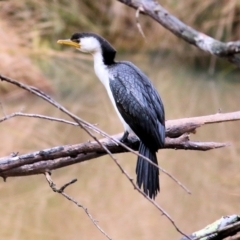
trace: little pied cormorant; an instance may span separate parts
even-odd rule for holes
[[[95,73],[105,87],[112,103],[124,127],[125,131],[121,141],[126,141],[130,132],[135,133],[140,140],[139,153],[144,156],[150,159],[153,163],[158,164],[156,153],[158,149],[163,148],[165,140],[165,116],[163,103],[158,93],[146,75],[138,68],[130,62],[125,61],[117,62],[114,60],[116,52],[107,40],[94,33],[74,33],[70,39],[64,40],[58,40],[58,43],[72,46],[85,53],[89,53],[93,55]],[[159,184],[159,169],[141,157],[138,157],[136,169],[137,179],[137,185],[141,188],[143,185],[143,190],[149,197],[154,199],[160,189]]]

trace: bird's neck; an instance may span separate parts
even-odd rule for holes
[[[93,52],[94,57],[101,58],[102,58],[103,63],[107,66],[109,66],[113,64],[115,64],[114,58],[115,59],[116,52],[113,48],[109,48],[103,47],[100,49],[94,53]]]
[[[103,56],[101,52],[96,52],[93,54],[94,64],[94,69],[96,74],[99,79],[104,85],[106,88],[109,84],[109,74],[108,67],[104,62]]]

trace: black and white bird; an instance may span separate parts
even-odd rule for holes
[[[74,33],[70,39],[62,40],[58,40],[58,43],[72,46],[84,53],[89,53],[93,56],[94,62],[94,69],[97,76],[105,87],[112,103],[124,127],[124,134],[121,140],[122,142],[127,141],[129,133],[133,132],[140,139],[139,153],[152,161],[153,163],[158,164],[156,153],[158,149],[163,148],[165,140],[165,116],[163,103],[158,93],[146,75],[138,68],[130,62],[125,61],[117,62],[115,60],[116,51],[107,40],[96,34],[92,33]],[[150,198],[154,199],[160,190],[159,183],[159,169],[141,157],[138,157],[136,169],[137,179],[137,185],[141,188],[143,185],[143,190]]]

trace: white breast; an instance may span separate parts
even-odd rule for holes
[[[125,131],[132,132],[131,128],[129,126],[122,117],[120,113],[117,108],[115,101],[110,88],[109,81],[109,80],[112,76],[109,75],[109,72],[106,65],[103,62],[101,53],[98,52],[93,55],[94,59],[94,69],[97,76],[101,82],[102,82],[106,89],[110,99],[113,105],[115,110],[123,125]]]

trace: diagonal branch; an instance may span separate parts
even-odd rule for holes
[[[185,24],[162,7],[157,1],[151,0],[118,0],[118,1],[127,5],[137,10],[140,9],[142,13],[143,13],[149,16],[159,23],[178,37],[206,52],[219,57],[226,58],[235,64],[240,68],[240,41],[230,42],[223,42],[219,41],[196,30]]]
[[[64,192],[65,189],[70,185],[76,182],[77,180],[78,179],[73,179],[73,180],[67,183],[60,188],[57,188],[56,184],[53,181],[51,177],[49,172],[46,172],[45,175],[47,182],[48,180],[49,185],[53,191],[58,193],[65,197],[67,199],[72,202],[79,207],[83,209],[89,218],[93,223],[99,230],[102,234],[106,236],[109,240],[111,240],[111,239],[106,233],[98,224],[97,222],[92,216],[89,212],[87,208],[74,199]]]
[[[152,163],[149,159],[133,151],[127,146],[121,142],[113,138],[93,125],[83,120],[72,113],[65,108],[49,96],[40,90],[34,87],[25,84],[15,80],[2,75],[0,75],[0,80],[5,81],[16,86],[25,90],[39,97],[56,107],[70,117],[86,132],[100,145],[111,158],[115,163],[128,180],[130,181],[134,188],[135,189],[142,195],[146,197],[147,200],[151,203],[165,216],[166,216],[178,232],[183,235],[186,236],[177,226],[175,223],[167,213],[153,200],[148,197],[145,196],[146,194],[139,188],[137,186],[129,175],[122,167],[119,163],[118,161],[104,144],[103,144],[94,136],[90,130],[94,130],[96,132],[101,134],[109,139],[111,139],[116,145],[116,143],[135,154],[141,156],[146,160]],[[169,176],[178,184],[182,187],[184,186],[172,176],[172,175],[168,173],[168,177]],[[160,167],[155,164],[153,164],[164,172],[167,173],[166,170],[161,169]],[[189,192],[185,187],[184,189],[188,192]],[[6,179],[3,175],[4,180]]]

